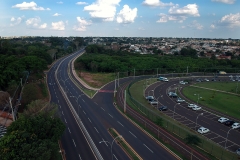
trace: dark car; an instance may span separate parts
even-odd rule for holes
[[[231,120],[229,120],[224,123],[224,124],[228,126],[232,126],[233,122],[234,124],[235,122]]]
[[[168,109],[167,106],[162,106],[157,109],[160,111],[166,111]]]

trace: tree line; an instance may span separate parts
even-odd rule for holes
[[[158,52],[154,54],[148,54],[142,55],[138,53],[129,53],[125,51],[118,51],[116,52],[108,49],[104,49],[104,47],[96,45],[90,45],[86,47],[86,54],[78,58],[75,64],[75,67],[80,70],[85,70],[91,72],[124,72],[129,71],[134,69],[137,70],[143,70],[154,69],[158,68],[167,72],[173,72],[180,73],[188,67],[190,73],[191,72],[203,71],[207,69],[211,69],[213,71],[230,69],[234,71],[234,69],[240,68],[240,60],[236,59],[232,60],[220,60],[205,58],[200,58],[196,56],[197,51],[191,48],[184,48],[181,50],[179,55],[163,55]]]

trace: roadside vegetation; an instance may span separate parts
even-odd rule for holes
[[[37,100],[30,103],[27,107],[19,117],[17,121],[14,122],[8,127],[6,135],[0,139],[0,154],[2,160],[19,159],[32,159],[49,160],[56,159],[56,160],[61,158],[58,145],[58,140],[63,133],[65,127],[63,123],[58,116],[57,106],[41,100]]]
[[[223,83],[217,82],[218,83],[205,82],[207,83],[195,84],[198,86],[204,87],[207,89],[194,87],[192,86],[184,87],[183,89],[183,93],[187,98],[196,103],[198,102],[201,105],[205,106],[222,113],[228,115],[237,119],[240,119],[240,112],[239,108],[240,100],[240,95],[234,95],[226,93],[219,92],[219,91],[209,90],[207,88],[220,90],[221,91],[225,91],[232,92],[236,89],[236,83],[231,83],[221,82]],[[199,96],[199,101],[198,99]]]

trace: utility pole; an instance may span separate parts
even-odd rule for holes
[[[9,97],[9,101],[11,109],[12,109],[12,113],[13,121],[15,121],[15,117],[14,112],[12,106],[11,99],[12,101],[11,97]]]

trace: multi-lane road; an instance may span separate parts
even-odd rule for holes
[[[77,86],[80,85],[68,70],[69,63],[76,55],[83,53],[80,51],[60,60],[54,64],[52,68],[49,70],[47,78],[48,85],[51,96],[51,102],[56,103],[58,106],[60,116],[62,120],[66,125],[66,129],[61,139],[62,144],[66,158],[71,160],[78,159],[113,159],[129,159],[129,158],[116,143],[112,143],[113,139],[108,132],[108,128],[112,128],[116,129],[138,154],[144,159],[177,159],[177,157],[168,151],[164,149],[153,140],[126,119],[118,112],[113,104],[113,98],[114,82],[108,84],[101,89],[92,99],[85,95]],[[119,84],[123,84],[127,81],[131,80],[131,78],[127,78],[119,81]],[[111,146],[112,148],[112,155],[111,152]]]
[[[226,115],[219,115],[221,114],[210,110],[202,105],[202,109],[197,111],[193,111],[192,109],[187,107],[190,102],[189,100],[185,99],[186,101],[176,105],[176,98],[172,98],[167,95],[169,91],[175,92],[178,87],[179,89],[179,79],[173,79],[168,82],[158,82],[152,85],[145,91],[146,95],[149,93],[154,94],[155,97],[160,97],[159,100],[160,105],[168,106],[168,111],[163,111],[167,116],[171,117],[192,129],[195,130],[202,126],[210,129],[210,132],[203,135],[205,136],[214,142],[234,152],[238,148],[240,147],[240,129],[230,130],[232,128],[218,122],[218,120],[221,116],[226,117]],[[218,79],[230,80],[229,78],[223,77]],[[229,130],[228,138],[226,142],[227,134]],[[180,85],[180,87],[184,87],[184,85]],[[154,90],[154,93],[149,91]],[[196,77],[194,80],[195,81]],[[233,118],[228,118],[231,119]]]

